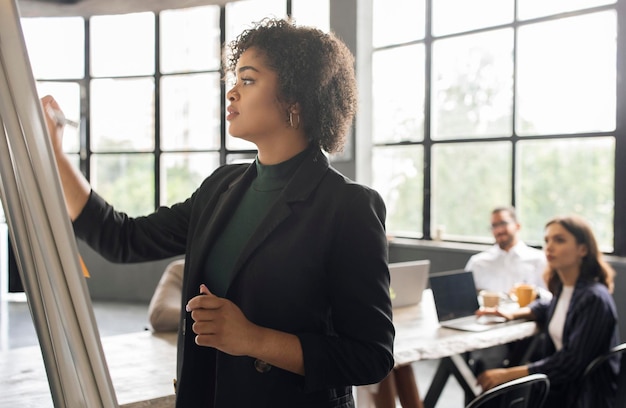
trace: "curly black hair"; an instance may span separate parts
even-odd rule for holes
[[[329,153],[342,151],[347,132],[355,114],[357,105],[357,90],[354,69],[354,58],[346,45],[333,34],[310,27],[298,26],[292,21],[284,19],[266,18],[254,24],[252,28],[245,30],[227,46],[230,52],[226,53],[225,71],[233,73],[243,52],[253,47],[264,55],[266,62],[277,74],[279,83],[278,96],[279,100],[288,104],[299,103],[301,108],[300,122],[309,141]]]

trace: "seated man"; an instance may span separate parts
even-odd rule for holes
[[[491,230],[496,242],[492,247],[485,251],[472,256],[467,263],[465,269],[473,272],[475,282],[478,290],[482,289],[499,292],[510,293],[517,284],[522,283],[530,284],[538,288],[541,295],[549,295],[543,277],[547,262],[543,251],[530,247],[518,238],[521,226],[516,217],[515,209],[511,207],[498,207],[491,212]]]
[[[519,237],[521,226],[517,219],[516,212],[513,207],[498,207],[491,211],[491,230],[496,242],[492,247],[485,251],[473,255],[466,264],[465,270],[472,271],[477,289],[510,294],[514,293],[516,285],[523,283],[533,285],[539,297],[551,299],[552,295],[547,289],[543,276],[547,266],[547,261],[543,251],[527,246]],[[523,340],[514,343],[470,353],[468,357],[475,373],[480,373],[485,369],[506,366],[513,363],[518,364],[531,344],[531,340]]]
[[[170,263],[166,268],[159,282],[151,299],[148,311],[150,324],[155,332],[173,331],[177,331],[179,326],[181,306],[182,287],[184,263],[184,259],[180,259]]]

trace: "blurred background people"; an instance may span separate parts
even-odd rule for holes
[[[487,250],[473,255],[466,264],[465,270],[472,271],[477,289],[500,294],[502,299],[516,301],[515,289],[517,285],[524,283],[532,286],[540,297],[549,299],[553,296],[547,289],[543,276],[547,264],[545,254],[540,250],[529,246],[520,239],[521,224],[518,220],[515,208],[510,206],[501,206],[493,209],[490,218],[490,228],[496,243]],[[522,363],[528,349],[534,341],[540,341],[541,336],[537,339],[526,339],[503,345],[468,353],[466,357],[475,374],[482,372],[486,368],[506,367],[512,364],[518,364]]]
[[[478,314],[495,314],[509,319],[524,318],[535,320],[541,329],[548,334],[543,358],[528,364],[507,368],[499,368],[487,370],[478,376],[478,382],[485,391],[502,383],[534,373],[545,373],[550,379],[550,393],[545,408],[567,408],[574,407],[597,408],[612,407],[616,388],[616,378],[619,368],[619,357],[600,368],[601,372],[591,379],[591,386],[580,391],[582,374],[589,363],[595,358],[607,352],[619,343],[618,318],[615,304],[612,296],[614,272],[611,266],[604,261],[591,228],[585,220],[577,216],[556,217],[547,223],[545,229],[545,251],[547,259],[546,281],[549,289],[555,296],[550,300],[540,298],[529,305],[511,313],[500,308],[482,309]]]

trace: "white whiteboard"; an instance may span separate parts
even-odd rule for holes
[[[55,407],[79,408],[119,407],[106,364],[88,291],[79,261],[78,249],[65,207],[62,191],[23,36],[17,0],[0,0],[0,193],[10,235],[14,246],[18,267],[39,341]]]

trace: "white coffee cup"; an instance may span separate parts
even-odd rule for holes
[[[484,307],[496,307],[499,305],[500,299],[500,294],[497,292],[486,291],[482,291],[481,290],[480,295],[482,299],[482,303]]]

